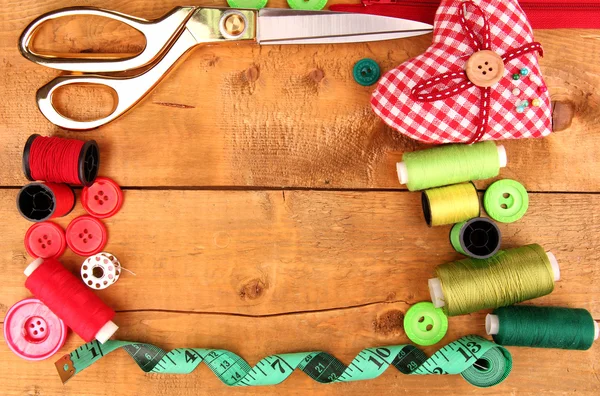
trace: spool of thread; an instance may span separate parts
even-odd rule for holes
[[[436,308],[443,308],[445,313],[450,316],[466,314],[485,309],[501,307],[546,295],[552,292],[555,282],[560,280],[560,271],[558,263],[554,255],[550,252],[545,252],[543,248],[536,244],[532,244],[517,248],[501,251],[496,255],[484,260],[469,258],[441,265],[436,268],[436,278],[429,279],[428,283],[432,301]]]
[[[595,340],[599,338],[600,330],[598,324],[587,310],[555,307],[517,306],[497,308],[493,313],[486,316],[486,331],[488,335],[492,335],[495,342],[501,345],[510,346],[519,346],[543,348],[554,348],[572,350],[586,350],[590,348]]]
[[[41,181],[90,186],[94,181],[98,173],[99,165],[99,149],[97,144],[94,140],[86,141],[54,137],[43,137],[35,133],[29,137],[24,147],[22,163],[24,173],[29,181]]]
[[[422,196],[422,206],[425,220],[430,227],[442,225],[453,224],[468,220],[472,218],[480,216],[480,209],[479,198],[475,186],[471,183],[463,183],[459,184],[435,188],[423,191]]]
[[[94,339],[102,343],[106,342],[116,331],[118,327],[112,320],[115,314],[113,310],[105,304],[94,293],[72,274],[63,267],[61,263],[54,259],[36,259],[23,271],[27,277],[25,286],[69,327],[88,343]]]
[[[501,241],[501,232],[495,223],[487,218],[479,217],[467,221],[455,224],[451,230],[450,235],[450,241],[455,250],[460,253],[473,258],[482,259],[488,258],[496,254],[500,247]]]
[[[30,221],[39,222],[53,218],[65,216],[71,212],[75,205],[75,194],[72,188],[65,184],[51,183],[39,183],[31,183],[23,187],[18,193],[16,202],[18,210],[23,217]]]
[[[491,140],[470,145],[459,144],[439,146],[431,149],[407,153],[403,154],[402,162],[397,163],[397,171],[400,183],[406,185],[410,191],[416,191],[470,181],[487,179],[497,176],[501,168],[506,167],[507,163],[506,149],[502,145],[496,146]]]

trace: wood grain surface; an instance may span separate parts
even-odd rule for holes
[[[0,292],[0,319],[15,302],[29,296],[22,271],[29,261],[22,242],[29,223],[20,217],[15,207],[16,194],[25,181],[20,166],[24,142],[31,133],[96,139],[101,149],[101,174],[116,179],[125,189],[125,205],[115,217],[105,220],[109,234],[108,247],[135,276],[125,272],[117,284],[97,294],[117,311],[118,338],[151,342],[165,349],[188,346],[223,348],[239,354],[252,364],[268,354],[324,349],[348,364],[362,348],[408,342],[400,320],[411,304],[428,299],[427,281],[436,266],[459,257],[449,246],[448,227],[428,228],[422,219],[419,193],[409,193],[397,182],[394,165],[404,152],[424,147],[387,128],[369,109],[370,90],[352,81],[351,66],[362,57],[374,58],[386,71],[425,50],[432,35],[379,43],[311,46],[214,46],[196,49],[133,111],[107,126],[88,132],[67,132],[54,127],[36,110],[35,90],[60,73],[26,61],[15,47],[22,29],[37,15],[63,6],[95,5],[146,18],[157,18],[181,2],[175,0],[23,1],[0,0],[0,272],[3,276]],[[600,99],[600,30],[539,30],[534,35],[544,46],[546,56],[540,62],[554,102],[563,106],[560,131],[543,140],[505,141],[510,165],[499,176],[520,180],[530,192],[530,210],[520,222],[500,225],[505,248],[535,242],[556,253],[563,275],[554,292],[531,303],[586,308],[600,321],[600,218],[596,212],[600,202]],[[56,373],[53,358],[39,363],[19,359],[0,341],[0,393],[14,395],[177,395],[238,393],[255,394],[458,394],[557,393],[599,394],[600,388],[600,350],[597,344],[586,352],[512,348],[515,369],[503,385],[478,391],[458,376],[407,377],[391,368],[380,379],[349,384],[320,385],[298,372],[281,385],[254,389],[226,388],[204,365],[188,376],[145,375],[122,350],[107,356],[63,386]],[[61,53],[138,53],[144,46],[142,37],[118,24],[97,18],[57,20],[42,28],[35,45],[37,50]],[[87,120],[110,110],[110,93],[80,86],[58,95],[57,108]],[[470,333],[484,335],[485,312],[450,318],[450,330],[439,346]],[[82,258],[67,250],[61,261],[76,273]],[[61,355],[82,344],[81,338],[71,333]],[[64,227],[84,210],[79,203],[73,213],[56,221]],[[224,1],[187,1],[185,5],[224,6]],[[270,0],[271,7],[286,7],[286,1]],[[492,180],[477,183],[484,189]]]

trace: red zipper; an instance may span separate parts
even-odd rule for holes
[[[533,28],[538,29],[573,28],[600,28],[600,0],[525,0],[518,2],[526,14]],[[328,8],[333,11],[349,12],[371,14],[403,18],[433,24],[436,11],[441,0],[362,0],[362,4],[335,4]]]

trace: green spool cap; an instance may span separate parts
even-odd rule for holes
[[[324,8],[327,4],[327,0],[287,0],[289,6],[294,9],[303,10],[320,10]]]
[[[227,0],[228,5],[233,8],[254,9],[261,9],[265,7],[267,3],[268,0]]]
[[[405,332],[411,341],[418,345],[425,346],[433,345],[439,342],[446,334],[448,327],[448,320],[442,309],[436,307],[430,302],[421,302],[412,306],[407,312],[404,319],[404,328]]]
[[[460,223],[455,224],[452,228],[450,234],[450,240],[451,244],[456,251],[470,257],[480,259],[485,259],[490,257],[497,253],[500,247],[501,241],[501,233],[495,222],[483,217],[479,217]]]
[[[494,182],[487,190],[484,195],[484,207],[488,215],[495,220],[504,223],[511,223],[516,221],[523,217],[528,208],[529,201],[527,192],[523,185],[516,181],[509,179],[505,179]]]
[[[359,84],[363,86],[370,86],[374,84],[379,80],[380,76],[380,68],[378,64],[373,60],[368,58],[364,58],[359,61],[354,65],[353,70],[353,76],[355,81]]]

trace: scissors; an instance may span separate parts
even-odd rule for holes
[[[23,56],[31,61],[44,66],[74,73],[58,76],[37,91],[36,100],[41,113],[52,123],[62,128],[74,130],[89,130],[109,123],[128,111],[150,92],[169,71],[181,56],[197,45],[238,41],[269,45],[296,44],[322,44],[362,42],[395,39],[426,34],[432,31],[432,25],[409,20],[372,15],[318,11],[306,11],[287,9],[269,9],[253,10],[226,8],[192,7],[177,7],[161,18],[154,20],[147,20],[112,11],[90,7],[71,7],[50,12],[39,17],[30,23],[19,38],[19,49]],[[142,33],[146,41],[144,50],[135,56],[121,58],[107,57],[60,57],[36,53],[31,47],[36,31],[45,22],[59,17],[80,15],[103,16],[126,24]],[[103,118],[85,121],[74,120],[58,112],[52,103],[53,94],[57,89],[72,84],[91,84],[109,86],[113,91],[115,104],[111,113]]]

